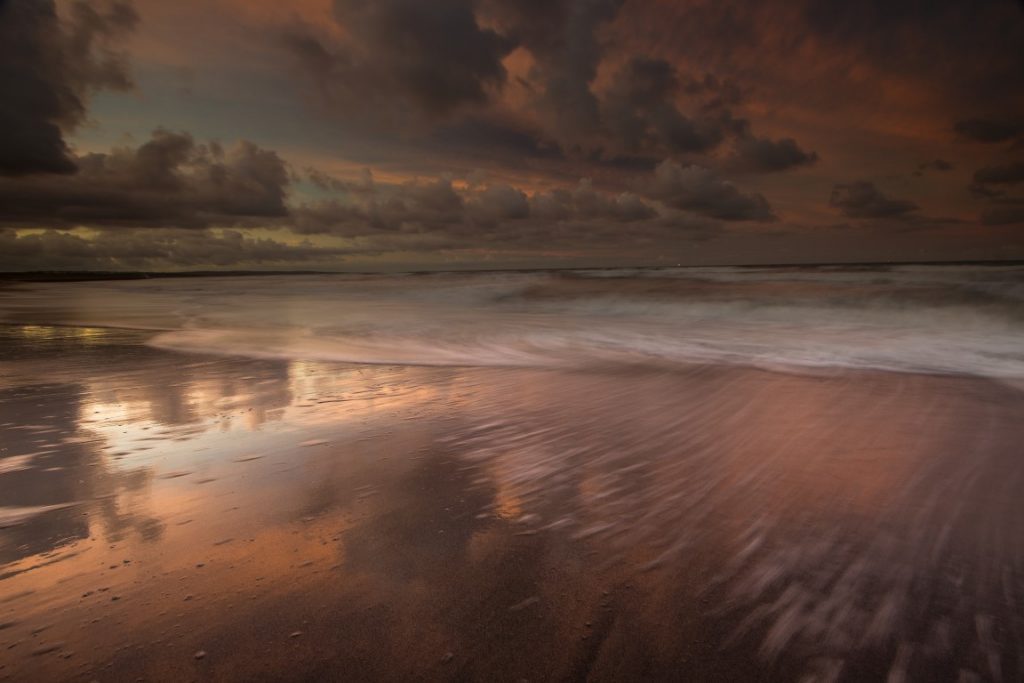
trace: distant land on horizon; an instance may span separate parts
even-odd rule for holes
[[[156,279],[163,278],[278,276],[292,275],[421,275],[447,273],[566,272],[600,270],[653,270],[725,268],[763,269],[786,268],[862,268],[866,269],[905,266],[1024,266],[1024,260],[952,260],[940,261],[843,262],[738,264],[605,266],[544,267],[540,268],[465,268],[376,271],[355,270],[351,271],[303,270],[220,270],[172,271],[14,271],[0,272],[0,282],[59,282]]]

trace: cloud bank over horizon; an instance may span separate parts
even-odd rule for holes
[[[0,0],[0,79],[8,100],[0,108],[0,270],[251,268],[394,269],[411,268],[1024,258],[1024,8],[1011,0],[882,3],[804,0],[781,7],[752,7],[737,1],[525,0],[381,0],[304,0],[287,7],[271,2],[119,0]]]

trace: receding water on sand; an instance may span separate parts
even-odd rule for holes
[[[743,360],[607,353],[587,341],[621,334],[645,327],[663,344],[697,333],[680,324],[686,288],[697,287],[702,301],[776,290],[779,273],[760,273],[756,286],[707,274],[714,290],[644,273],[627,278],[599,273],[543,284],[532,274],[511,301],[507,282],[444,275],[444,315],[429,285],[389,307],[380,291],[418,278],[381,280],[303,302],[298,283],[275,295],[273,335],[298,335],[287,357],[165,343],[161,335],[252,326],[257,306],[216,299],[216,288],[238,293],[244,281],[271,297],[261,280],[41,287],[15,307],[6,291],[8,326],[0,326],[0,658],[0,679],[171,680],[494,678],[623,680],[642,672],[649,679],[1017,679],[1023,670],[1024,528],[1023,393],[1013,385],[1019,356],[945,361],[945,372],[919,373],[905,348],[860,350],[857,363],[828,329],[803,334],[820,356],[844,361],[823,366]],[[898,292],[836,313],[861,345],[870,330],[907,340],[916,324],[863,312],[960,291],[959,317],[978,325],[938,339],[926,362],[1001,325],[1007,348],[1017,337],[1014,278],[973,273],[789,274],[784,294],[823,301],[820,291],[898,278]],[[503,346],[556,325],[564,348],[532,345],[538,363],[356,364],[301,356],[304,349],[341,348],[358,330],[375,337],[414,314],[413,296],[426,300],[420,328],[479,341],[486,329],[468,315],[482,306]],[[103,287],[128,288],[114,312],[93,307]],[[577,312],[617,297],[629,299],[627,312]],[[897,373],[860,362],[868,358],[903,363]],[[537,311],[553,297],[571,316]],[[929,328],[949,326],[936,302]],[[346,288],[345,276],[309,290]],[[586,362],[563,361],[575,343]],[[156,290],[166,307],[146,308]],[[518,333],[508,318],[525,315]]]

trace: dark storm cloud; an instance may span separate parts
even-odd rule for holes
[[[596,31],[614,17],[624,0],[445,0],[428,3],[417,0],[388,0],[378,3],[334,0],[334,15],[345,36],[331,38],[309,25],[296,25],[283,33],[283,43],[297,61],[300,71],[311,79],[321,99],[341,118],[378,126],[422,127],[443,126],[432,135],[440,142],[454,142],[459,148],[471,148],[474,142],[483,147],[503,147],[546,156],[558,151],[551,141],[572,144],[597,132],[600,124],[599,100],[590,89],[604,52]],[[526,49],[538,64],[526,86],[534,91],[533,109],[543,114],[545,128],[543,134],[481,116],[478,111],[495,100],[508,79],[502,60],[517,46]],[[459,120],[456,112],[476,108],[468,120]]]
[[[443,112],[463,102],[481,102],[486,98],[485,87],[490,84],[502,84],[506,75],[500,59],[511,50],[511,43],[491,30],[482,28],[477,22],[471,2],[464,0],[438,0],[429,4],[416,0],[379,0],[370,4],[359,0],[334,0],[334,11],[341,24],[368,51],[363,56],[427,111]]]
[[[791,138],[775,140],[754,136],[750,123],[732,112],[744,99],[744,90],[734,81],[709,74],[683,74],[668,61],[639,54],[624,60],[612,76],[598,84],[598,70],[616,38],[605,36],[625,3],[621,0],[448,0],[438,3],[398,0],[375,3],[335,0],[334,13],[343,36],[332,35],[313,26],[297,24],[285,32],[283,41],[332,113],[345,121],[392,131],[433,153],[471,158],[494,157],[511,164],[530,158],[604,165],[626,158],[650,160],[674,156],[703,157],[703,165],[716,165],[710,158],[727,139],[738,142],[733,167],[744,172],[775,172],[813,163],[818,158]],[[516,75],[522,101],[510,107],[502,92],[508,81],[503,59],[517,48],[529,55],[531,67],[525,75]]]
[[[653,156],[663,158],[669,155],[709,156],[728,139],[735,139],[735,153],[725,164],[733,170],[751,173],[768,173],[816,163],[816,153],[804,151],[792,138],[773,140],[754,136],[749,121],[733,115],[730,106],[741,103],[743,95],[734,83],[722,81],[710,74],[697,78],[682,75],[667,60],[635,57],[622,64],[608,88],[599,93],[601,134],[594,142],[604,147],[596,160],[607,163],[624,155],[640,156],[646,162]],[[688,104],[693,113],[683,113],[681,104]]]
[[[746,122],[733,119],[727,110],[706,112],[694,119],[681,113],[675,102],[681,87],[675,67],[663,60],[633,58],[622,67],[601,103],[602,122],[615,143],[628,153],[658,151],[665,153],[707,152],[719,146],[728,134],[738,134],[746,129]]]
[[[775,140],[750,136],[743,136],[736,143],[736,154],[732,164],[737,170],[766,173],[783,171],[802,166],[808,166],[818,162],[818,156],[814,151],[809,152],[802,149],[792,137]]]
[[[761,194],[744,194],[733,184],[721,178],[711,170],[693,165],[686,167],[667,159],[655,169],[654,178],[640,186],[640,192],[673,208],[689,211],[704,216],[729,221],[757,221],[764,222],[776,220],[766,199]]]
[[[557,138],[570,140],[591,134],[599,125],[599,104],[590,87],[603,56],[603,46],[599,39],[599,28],[614,19],[625,0],[484,0],[481,4],[485,14],[495,19],[511,39],[531,53],[539,66],[540,95],[537,103],[548,115],[552,132]]]
[[[975,184],[992,185],[999,185],[1012,184],[1024,182],[1024,162],[1016,162],[1003,165],[995,165],[981,168],[976,171],[973,177]]]
[[[1024,133],[1024,120],[988,119],[966,119],[955,122],[954,129],[957,134],[972,141],[984,143],[998,143],[1012,140]]]
[[[483,104],[488,98],[488,89],[500,87],[507,79],[502,60],[514,46],[510,41],[478,23],[472,0],[442,0],[426,3],[419,0],[382,0],[370,3],[353,0],[334,0],[334,15],[347,36],[343,43],[318,35],[312,27],[299,25],[284,33],[284,42],[329,105],[341,114],[374,118],[384,116],[400,121],[411,117],[441,117],[464,104]]]
[[[1,0],[0,5],[0,175],[21,175],[35,173],[72,173],[76,168],[62,133],[73,128],[84,119],[89,95],[99,88],[128,89],[131,85],[124,55],[115,49],[121,39],[136,25],[137,17],[129,2],[114,0],[91,2],[80,0],[68,4],[68,16],[63,20],[59,17],[53,0]]]
[[[133,269],[140,270],[173,267],[224,267],[228,266],[290,264],[344,257],[349,250],[303,244],[291,245],[270,239],[250,237],[234,230],[219,232],[171,229],[119,230],[88,239],[72,233],[53,230],[20,236],[13,230],[0,229],[0,270],[7,271],[99,269],[104,270]]]
[[[919,208],[916,204],[910,201],[888,197],[878,190],[873,183],[866,181],[857,181],[847,184],[836,185],[833,190],[829,202],[831,206],[840,210],[843,215],[853,218],[889,218],[903,216]]]
[[[226,150],[216,143],[198,145],[190,135],[157,130],[150,140],[136,148],[120,148],[105,154],[90,154],[73,159],[79,171],[72,175],[39,175],[0,179],[0,205],[5,207],[0,217],[0,225],[34,227],[61,227],[158,226],[203,228],[212,225],[234,225],[253,220],[267,222],[287,215],[285,199],[289,179],[285,163],[273,152],[245,140]]]

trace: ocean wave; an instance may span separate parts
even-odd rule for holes
[[[465,273],[422,276],[290,276],[142,281],[34,286],[31,296],[12,306],[10,291],[0,297],[0,315],[14,323],[29,311],[34,322],[47,315],[53,323],[159,328],[150,343],[164,349],[237,355],[382,364],[483,366],[578,367],[613,364],[727,363],[788,370],[846,368],[1024,378],[1024,267],[921,266],[872,269],[679,269],[643,271]]]

